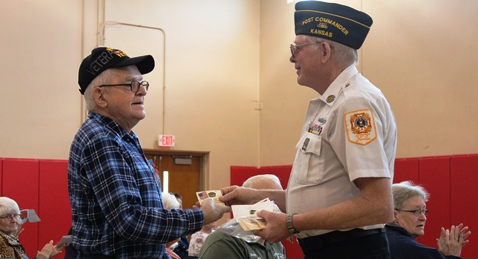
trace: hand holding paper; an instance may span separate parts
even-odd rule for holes
[[[206,191],[196,192],[196,195],[200,204],[202,205],[203,200],[207,199],[208,198],[212,198],[215,202],[216,203],[224,203],[219,200],[219,197],[223,196],[222,195],[222,194],[221,190],[208,190]]]
[[[262,218],[257,216],[257,211],[264,210],[268,211],[273,212],[274,208],[274,203],[268,199],[265,199],[253,205],[235,205],[231,206],[234,217],[239,223],[242,228],[246,231],[264,229],[266,226],[266,221]]]

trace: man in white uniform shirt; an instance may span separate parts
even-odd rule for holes
[[[391,109],[382,92],[359,73],[355,66],[357,59],[357,50],[361,47],[372,24],[372,18],[364,13],[343,5],[314,1],[301,1],[296,4],[295,21],[296,40],[291,45],[291,61],[297,71],[297,80],[299,84],[313,89],[321,95],[310,102],[300,139],[296,146],[297,152],[286,191],[259,191],[235,186],[224,188],[221,200],[229,204],[252,203],[267,197],[275,201],[286,214],[263,211],[257,214],[266,220],[268,226],[256,234],[271,242],[276,242],[296,233],[306,258],[390,258],[387,240],[384,231],[384,224],[393,220],[393,203],[391,188],[397,140],[396,123]]]

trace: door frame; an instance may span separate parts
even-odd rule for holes
[[[207,190],[209,186],[209,157],[210,151],[190,151],[182,150],[160,149],[143,149],[144,155],[150,155],[155,156],[153,155],[162,156],[160,155],[169,156],[190,156],[199,157],[199,165],[200,181],[199,186],[200,184],[200,190]]]

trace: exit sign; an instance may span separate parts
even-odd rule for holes
[[[175,139],[174,135],[159,135],[158,141],[158,145],[161,147],[174,147],[175,145]]]

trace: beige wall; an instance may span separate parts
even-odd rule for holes
[[[147,117],[134,130],[139,136],[144,148],[155,148],[159,133],[176,135],[176,149],[198,151],[210,151],[209,162],[210,176],[206,186],[217,188],[229,184],[229,166],[238,164],[258,166],[258,131],[259,115],[257,110],[259,91],[259,2],[255,0],[202,1],[188,0],[146,0],[68,1],[57,0],[15,1],[0,0],[2,4],[0,19],[1,46],[0,61],[3,81],[1,85],[0,120],[2,124],[0,138],[0,157],[9,157],[67,159],[71,141],[84,117],[81,97],[77,89],[77,70],[82,59],[99,41],[124,51],[131,56],[153,53],[158,67],[144,79],[151,82],[151,89],[146,98]],[[97,37],[105,20],[140,25],[142,28],[109,25],[105,27],[104,37]],[[163,63],[163,49],[167,49]]]
[[[363,8],[375,18],[375,24],[363,52],[363,73],[371,79],[376,85],[380,86],[394,108],[399,130],[398,157],[478,153],[477,121],[478,107],[475,103],[478,95],[478,34],[476,29],[478,25],[478,1],[429,0],[421,1],[408,0],[402,1],[371,1],[364,1]]]
[[[309,99],[316,97],[315,92],[297,84],[293,66],[289,61],[289,43],[293,41],[293,5],[284,0],[159,0],[108,0],[104,1],[56,0],[0,0],[0,68],[2,80],[0,110],[0,157],[67,159],[70,143],[84,116],[81,97],[77,90],[77,68],[82,59],[93,47],[102,42],[123,50],[130,55],[154,54],[158,67],[144,78],[152,84],[146,100],[147,118],[134,129],[139,136],[144,148],[154,148],[159,133],[176,135],[176,150],[210,151],[210,179],[206,186],[216,188],[229,184],[229,165],[279,165],[292,163],[295,145]],[[361,52],[360,70],[385,93],[393,107],[399,128],[398,157],[478,153],[478,139],[473,134],[478,125],[474,117],[478,110],[473,101],[478,95],[476,66],[478,37],[476,33],[478,2],[446,0],[401,1],[350,0],[341,2],[363,10],[374,18],[374,24]],[[125,23],[139,26],[102,25],[104,21]]]
[[[359,70],[384,92],[392,106],[396,117],[399,133],[397,157],[414,157],[474,153],[478,153],[478,137],[476,137],[478,107],[475,103],[478,95],[478,64],[478,35],[476,31],[478,24],[478,1],[428,0],[419,1],[413,0],[398,1],[348,0],[339,2],[364,11],[373,17],[374,23],[360,53]],[[274,0],[261,0],[261,43],[260,92],[263,105],[260,122],[260,157],[261,165],[292,164],[295,152],[294,148],[298,138],[309,99],[318,95],[310,89],[297,85],[293,65],[288,62],[290,55],[288,47],[294,38],[293,17],[293,6]]]

